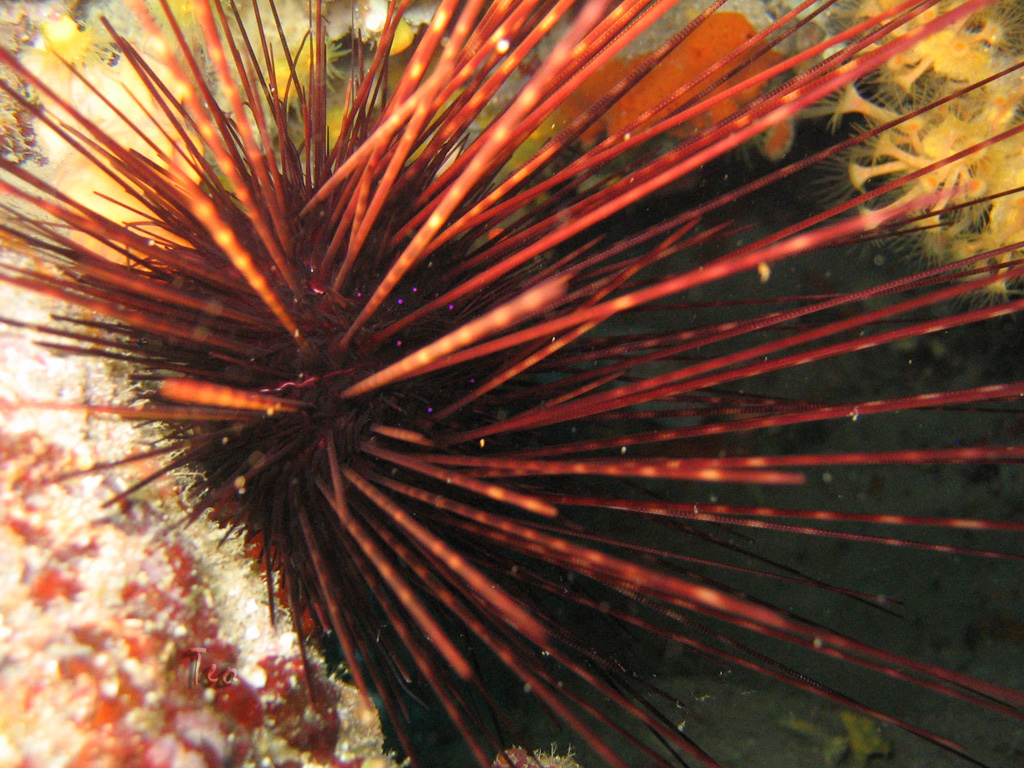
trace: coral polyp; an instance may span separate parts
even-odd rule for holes
[[[837,102],[837,114],[860,113],[879,133],[855,149],[849,167],[850,182],[858,192],[906,177],[911,179],[897,190],[903,199],[933,194],[937,228],[924,221],[922,239],[929,256],[940,261],[964,261],[973,266],[966,271],[973,275],[982,264],[977,257],[991,253],[983,265],[996,271],[1020,250],[1023,198],[1018,191],[1024,184],[1016,159],[1024,148],[1020,115],[1024,94],[1021,57],[1024,52],[1019,8],[1010,3],[996,3],[917,43],[879,69],[871,97],[865,99],[852,84]],[[941,3],[891,34],[899,38],[944,8],[955,7],[958,3]],[[1010,287],[1005,280],[989,283],[983,290],[1004,299]],[[873,12],[876,4],[868,3],[859,11],[866,16]]]
[[[774,292],[788,270],[809,264],[826,281],[832,249],[930,221],[951,237],[966,233],[945,211],[969,174],[956,143],[909,119],[865,134],[754,179],[712,175],[733,152],[949,30],[974,29],[987,3],[909,3],[877,9],[847,29],[785,58],[777,51],[821,10],[807,2],[710,57],[654,97],[638,95],[649,75],[723,19],[720,2],[701,10],[650,53],[633,59],[625,52],[673,3],[443,0],[421,27],[405,2],[392,2],[373,31],[335,5],[315,1],[297,26],[294,5],[191,0],[187,13],[128,0],[132,30],[100,19],[116,60],[67,62],[67,79],[56,84],[16,52],[0,53],[11,78],[0,85],[52,161],[0,157],[0,188],[10,197],[1,229],[11,250],[0,279],[78,309],[47,324],[7,319],[65,353],[128,363],[140,394],[132,404],[85,403],[91,414],[143,421],[160,435],[120,463],[150,466],[117,500],[180,470],[196,519],[207,514],[258,554],[272,611],[283,604],[309,650],[330,635],[358,689],[377,696],[404,749],[419,765],[431,763],[409,727],[412,695],[444,711],[481,767],[514,745],[518,725],[493,694],[495,666],[608,766],[718,764],[678,723],[677,700],[629,669],[607,639],[645,638],[765,676],[901,728],[967,762],[976,760],[954,738],[819,671],[838,667],[1019,722],[1024,693],[861,638],[788,607],[779,586],[892,611],[889,597],[832,584],[758,551],[760,532],[1010,561],[1014,549],[942,539],[962,528],[1017,539],[1024,523],[898,510],[820,509],[785,492],[808,486],[818,468],[1014,463],[1024,455],[1013,440],[958,442],[956,409],[1013,408],[1024,382],[998,379],[901,388],[869,396],[786,386],[791,370],[830,380],[858,355],[1014,315],[1024,300],[967,310],[962,300],[978,288],[1017,280],[1024,268],[1009,256],[994,266],[972,254],[975,281],[962,281],[960,263],[833,289]],[[772,194],[789,199],[807,167],[850,148],[871,154],[857,198],[764,232],[745,213]],[[755,435],[893,419],[915,411],[949,420],[948,440],[824,450],[759,445]],[[930,112],[970,117],[984,85],[956,85]],[[987,123],[971,146],[1014,149],[1012,127]],[[604,94],[573,102],[599,72],[616,73]],[[1003,177],[975,193],[1013,198]],[[884,188],[888,176],[906,177],[903,194]],[[864,100],[861,112],[884,113],[886,105]]]

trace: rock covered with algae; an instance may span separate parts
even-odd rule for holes
[[[384,755],[378,717],[354,688],[332,680],[315,654],[305,674],[296,636],[280,613],[277,627],[270,623],[265,584],[238,542],[222,542],[223,532],[203,520],[185,527],[171,478],[117,506],[106,503],[127,488],[123,468],[83,474],[75,472],[125,456],[141,437],[128,423],[50,407],[26,408],[25,403],[49,404],[105,401],[116,396],[117,382],[102,363],[61,356],[27,339],[24,329],[0,333],[0,590],[0,767],[141,766],[184,768],[231,765],[394,767],[392,759]],[[15,313],[25,322],[47,322],[48,311],[26,295],[2,288],[5,317]]]

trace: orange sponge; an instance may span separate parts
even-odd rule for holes
[[[607,110],[583,136],[584,143],[593,143],[605,137],[622,131],[640,115],[659,106],[679,88],[691,81],[754,36],[757,32],[743,14],[734,12],[718,12],[710,16],[667,55],[664,60]],[[607,93],[633,68],[637,60],[625,58],[612,60],[582,84],[575,94],[561,107],[557,116],[559,128]],[[677,138],[686,138],[731,115],[761,93],[763,86],[752,86],[706,111],[671,132]],[[731,87],[781,61],[781,55],[771,51],[748,63],[715,91]],[[677,105],[696,95],[708,84],[702,83],[673,101]],[[666,108],[652,118],[665,117]]]

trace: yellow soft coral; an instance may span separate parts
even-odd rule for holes
[[[100,23],[78,21],[61,11],[42,21],[35,42],[21,53],[21,61],[42,87],[32,88],[34,99],[44,117],[35,120],[33,128],[39,153],[49,161],[49,182],[64,194],[115,225],[140,230],[157,240],[165,233],[145,230],[151,215],[139,201],[140,190],[127,189],[107,172],[102,155],[76,150],[65,137],[68,131],[81,131],[86,123],[105,133],[121,147],[162,168],[174,167],[186,178],[199,178],[189,166],[182,148],[174,140],[154,94],[125,56],[117,56],[112,42]],[[123,260],[123,255],[78,230],[69,237],[114,260]],[[164,83],[174,83],[158,63],[143,56],[150,71]],[[184,93],[170,93],[172,99],[180,100]]]
[[[860,114],[871,128],[894,123],[853,150],[847,167],[850,184],[860,193],[892,181],[904,180],[897,191],[874,205],[894,205],[931,196],[930,209],[934,217],[921,223],[921,239],[929,256],[941,262],[973,260],[968,268],[971,275],[989,275],[1021,252],[1015,249],[978,260],[983,254],[1004,249],[1022,239],[1024,199],[1020,193],[1000,194],[1024,185],[1024,174],[1018,170],[1024,142],[1020,134],[988,147],[985,140],[1019,126],[1024,108],[1024,83],[1020,71],[1010,72],[976,89],[964,91],[966,84],[996,76],[1021,58],[1020,11],[1011,3],[996,3],[911,46],[903,54],[891,58],[879,72],[868,99],[852,84],[833,105],[837,115]],[[894,38],[906,35],[939,14],[959,6],[963,0],[945,0],[891,33]],[[859,16],[891,9],[893,0],[865,0]],[[1002,280],[988,283],[990,295],[1005,295],[1010,288]],[[915,114],[938,99],[938,104]]]
[[[1007,58],[1021,34],[1021,11],[1013,2],[1007,0],[987,7],[936,32],[919,40],[906,50],[888,58],[877,73],[881,81],[903,93],[911,93],[927,79],[929,88],[938,82],[947,89],[979,81],[995,74],[1005,66]],[[883,40],[900,38],[917,31],[940,15],[961,5],[965,0],[943,0],[936,5],[915,14]],[[853,14],[857,20],[875,18],[879,13],[893,11],[900,3],[896,0],[865,0]]]

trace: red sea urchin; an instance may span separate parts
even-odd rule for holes
[[[783,264],[814,262],[827,249],[885,231],[913,230],[939,198],[927,195],[843,217],[898,186],[895,181],[763,236],[721,218],[742,201],[786,185],[821,157],[808,157],[756,181],[719,190],[669,216],[647,218],[643,207],[673,184],[701,182],[710,163],[986,3],[968,2],[903,36],[885,36],[934,2],[896,5],[756,76],[762,84],[799,72],[693,138],[665,144],[658,137],[754,83],[712,93],[716,85],[804,25],[811,2],[780,19],[705,74],[703,94],[645,115],[580,155],[567,150],[596,118],[721,3],[716,3],[635,68],[604,100],[512,164],[513,155],[583,80],[654,22],[670,2],[442,2],[396,79],[389,51],[407,3],[393,3],[378,43],[353,42],[343,108],[333,113],[325,14],[314,2],[307,41],[287,47],[278,9],[254,4],[257,24],[247,26],[233,5],[197,0],[188,19],[176,18],[165,1],[155,13],[129,1],[140,26],[135,44],[106,26],[132,91],[111,92],[72,74],[90,106],[74,103],[7,53],[2,61],[24,81],[3,90],[50,138],[68,145],[75,177],[52,182],[11,159],[0,160],[11,205],[3,232],[30,261],[6,263],[2,279],[84,309],[70,325],[45,329],[65,351],[129,361],[152,394],[138,407],[91,409],[163,425],[163,443],[132,458],[167,457],[158,475],[183,467],[201,474],[194,491],[224,526],[258,543],[271,586],[308,634],[333,631],[357,686],[377,694],[394,723],[407,718],[403,689],[418,682],[429,688],[484,767],[502,747],[508,725],[480,670],[497,660],[609,765],[626,766],[619,745],[629,745],[644,763],[716,762],[682,732],[657,690],[625,670],[598,634],[649,635],[781,680],[908,729],[968,760],[961,746],[831,686],[803,674],[778,647],[792,647],[812,670],[819,658],[1018,719],[1024,694],[874,646],[772,605],[779,584],[828,589],[852,602],[890,603],[832,586],[762,556],[742,533],[760,530],[979,555],[943,540],[894,538],[873,529],[896,525],[950,533],[964,527],[1020,535],[1024,524],[878,512],[820,511],[807,504],[709,502],[706,484],[781,489],[805,482],[801,468],[1018,461],[1024,451],[1013,446],[943,444],[827,453],[751,454],[747,433],[843,419],[866,429],[873,419],[1011,400],[1024,393],[1022,381],[928,392],[907,381],[902,392],[865,401],[756,387],[800,365],[827,374],[855,353],[1017,313],[1024,299],[972,310],[959,300],[985,281],[1012,281],[1024,268],[1011,259],[993,269],[980,257],[883,283],[813,295],[771,294]],[[274,61],[286,49],[284,78]],[[761,285],[764,296],[735,295]]]

